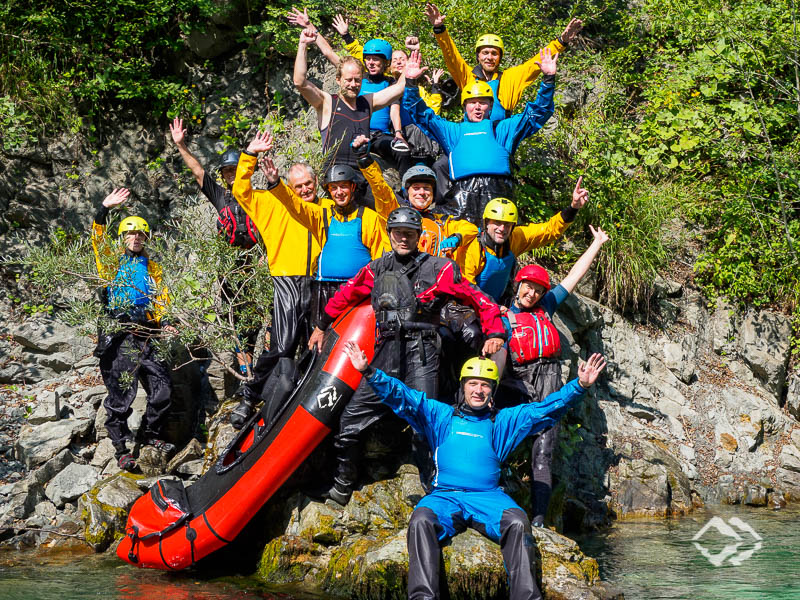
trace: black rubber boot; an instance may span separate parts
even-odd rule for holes
[[[249,399],[243,398],[240,402],[234,409],[231,414],[230,421],[233,427],[238,430],[242,428],[248,421],[253,413],[253,403]]]

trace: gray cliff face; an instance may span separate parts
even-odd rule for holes
[[[621,518],[679,516],[702,504],[731,503],[779,507],[800,498],[800,374],[789,371],[789,322],[782,315],[766,311],[740,313],[721,303],[712,309],[691,283],[661,280],[656,287],[657,320],[646,324],[616,313],[593,300],[590,282],[564,304],[556,321],[562,337],[564,380],[575,376],[579,359],[600,351],[610,360],[606,376],[565,419],[555,465],[556,487],[549,517],[560,531],[588,530]],[[51,318],[24,319],[3,293],[0,303],[0,536],[13,548],[49,543],[74,543],[76,533],[99,552],[119,539],[129,507],[162,472],[190,483],[207,470],[235,434],[227,421],[233,382],[217,367],[192,362],[175,373],[175,407],[168,434],[181,448],[172,460],[148,450],[142,458],[144,477],[120,474],[104,429],[103,389],[92,339]],[[185,171],[164,127],[142,127],[116,115],[104,126],[105,143],[93,150],[80,140],[65,137],[0,158],[0,252],[12,261],[2,267],[7,278],[15,274],[13,258],[57,228],[87,230],[98,202],[114,187],[131,187],[141,214],[156,224],[191,211],[212,223],[215,215]],[[406,576],[405,527],[421,492],[414,467],[386,468],[385,452],[395,452],[390,463],[402,463],[405,455],[371,437],[366,446],[368,479],[347,508],[313,502],[287,490],[268,510],[277,515],[260,552],[259,573],[267,581],[293,583],[363,598],[401,597]],[[204,127],[190,133],[190,148],[209,169],[224,148],[232,114],[252,118],[267,111],[265,88],[273,101],[278,91],[299,147],[314,143],[315,125],[292,87],[285,64],[261,73],[245,57],[236,56],[218,73],[197,73],[194,81],[206,98]],[[599,581],[596,563],[560,534],[537,530],[537,571],[548,598],[614,597]],[[451,589],[461,598],[504,597],[506,584],[498,547],[473,533],[458,536],[444,552]],[[524,448],[515,455],[505,485],[523,506],[528,506],[529,467]],[[129,423],[135,432],[145,405],[141,388]],[[316,63],[311,75],[329,88],[331,78]],[[191,439],[206,424],[208,444]],[[238,132],[240,143],[253,132]]]

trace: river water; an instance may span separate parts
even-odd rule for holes
[[[602,577],[623,591],[627,600],[676,599],[689,600],[800,600],[800,507],[776,511],[738,507],[716,507],[681,519],[616,523],[609,531],[577,539],[585,553],[598,559]],[[233,600],[263,598],[277,600],[323,598],[267,588],[251,577],[237,576],[218,577],[210,574],[144,571],[122,563],[113,555],[51,556],[39,554],[5,556],[0,568],[0,600],[79,600],[93,598],[116,600]],[[692,541],[708,523],[706,530],[697,540]]]

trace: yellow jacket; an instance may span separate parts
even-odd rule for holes
[[[508,111],[513,111],[520,99],[526,87],[532,84],[540,73],[540,67],[534,62],[541,61],[541,54],[540,53],[524,63],[501,71],[497,100]],[[461,89],[476,80],[476,75],[461,56],[447,30],[434,35],[443,54],[445,64],[451,76]],[[553,40],[548,46],[553,53],[561,53],[566,47],[557,40]],[[496,80],[500,75],[496,72],[490,80]]]
[[[442,99],[441,93],[429,92],[421,85],[418,87],[420,96],[427,106],[433,110],[436,115],[440,114]],[[345,43],[345,48],[351,56],[363,62],[363,46],[357,39],[350,43]],[[386,72],[387,76],[392,77],[392,73]]]
[[[251,181],[257,162],[256,157],[242,153],[237,168],[236,177],[232,191],[237,201],[253,221],[260,233],[266,248],[270,273],[274,276],[309,276],[315,273],[317,260],[320,252],[320,244],[307,228],[292,217],[290,213],[271,192],[264,190],[253,190]],[[320,205],[333,206],[332,200],[322,199]]]
[[[563,219],[561,212],[554,215],[547,223],[535,223],[524,226],[515,226],[510,237],[509,251],[515,256],[519,256],[532,249],[547,245],[560,237],[570,224]],[[463,271],[464,277],[472,283],[476,283],[478,275],[483,271],[486,263],[485,252],[489,252],[501,259],[502,257],[480,243],[480,238],[476,238],[467,247],[465,252],[466,256]]]
[[[451,218],[451,216],[424,211],[422,215],[422,231],[418,245],[419,250],[438,256],[451,258],[463,269],[466,250],[467,246],[475,239],[478,233],[478,228],[469,221]],[[393,210],[400,206],[392,189],[384,180],[380,167],[376,161],[366,168],[362,168],[361,171],[373,191],[376,211],[385,221]],[[443,239],[458,233],[461,237],[461,243],[452,256],[439,249],[439,244]]]
[[[333,209],[333,203],[325,207],[303,201],[298,195],[281,181],[270,191],[286,209],[288,213],[301,225],[310,232],[321,248],[327,241],[328,224],[332,218],[342,222],[347,222],[357,217],[358,210],[354,210],[347,215],[342,215]],[[363,244],[369,251],[372,259],[378,258],[391,249],[385,227],[385,221],[373,210],[365,208],[362,215],[361,232],[361,240]],[[248,156],[243,154],[242,158]]]
[[[95,221],[92,226],[91,240],[99,276],[110,283],[114,281],[119,265],[119,251],[113,247],[107,238],[106,233],[106,224],[100,224]],[[156,323],[160,322],[170,301],[169,292],[163,282],[163,272],[161,266],[155,261],[148,257],[147,265],[148,275],[152,278],[154,286],[157,291],[155,298],[151,298],[152,311],[148,311],[148,317]]]

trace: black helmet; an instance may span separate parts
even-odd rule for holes
[[[421,232],[422,230],[422,218],[420,213],[416,210],[407,206],[400,206],[392,211],[387,218],[386,230],[389,231],[396,227],[406,227]]]
[[[329,170],[325,177],[323,186],[326,186],[331,183],[336,182],[358,182],[358,176],[355,170],[351,167],[347,165],[333,165]]]
[[[233,149],[227,149],[222,155],[219,168],[221,169],[230,166],[237,166],[238,164],[241,153],[237,150]]]

